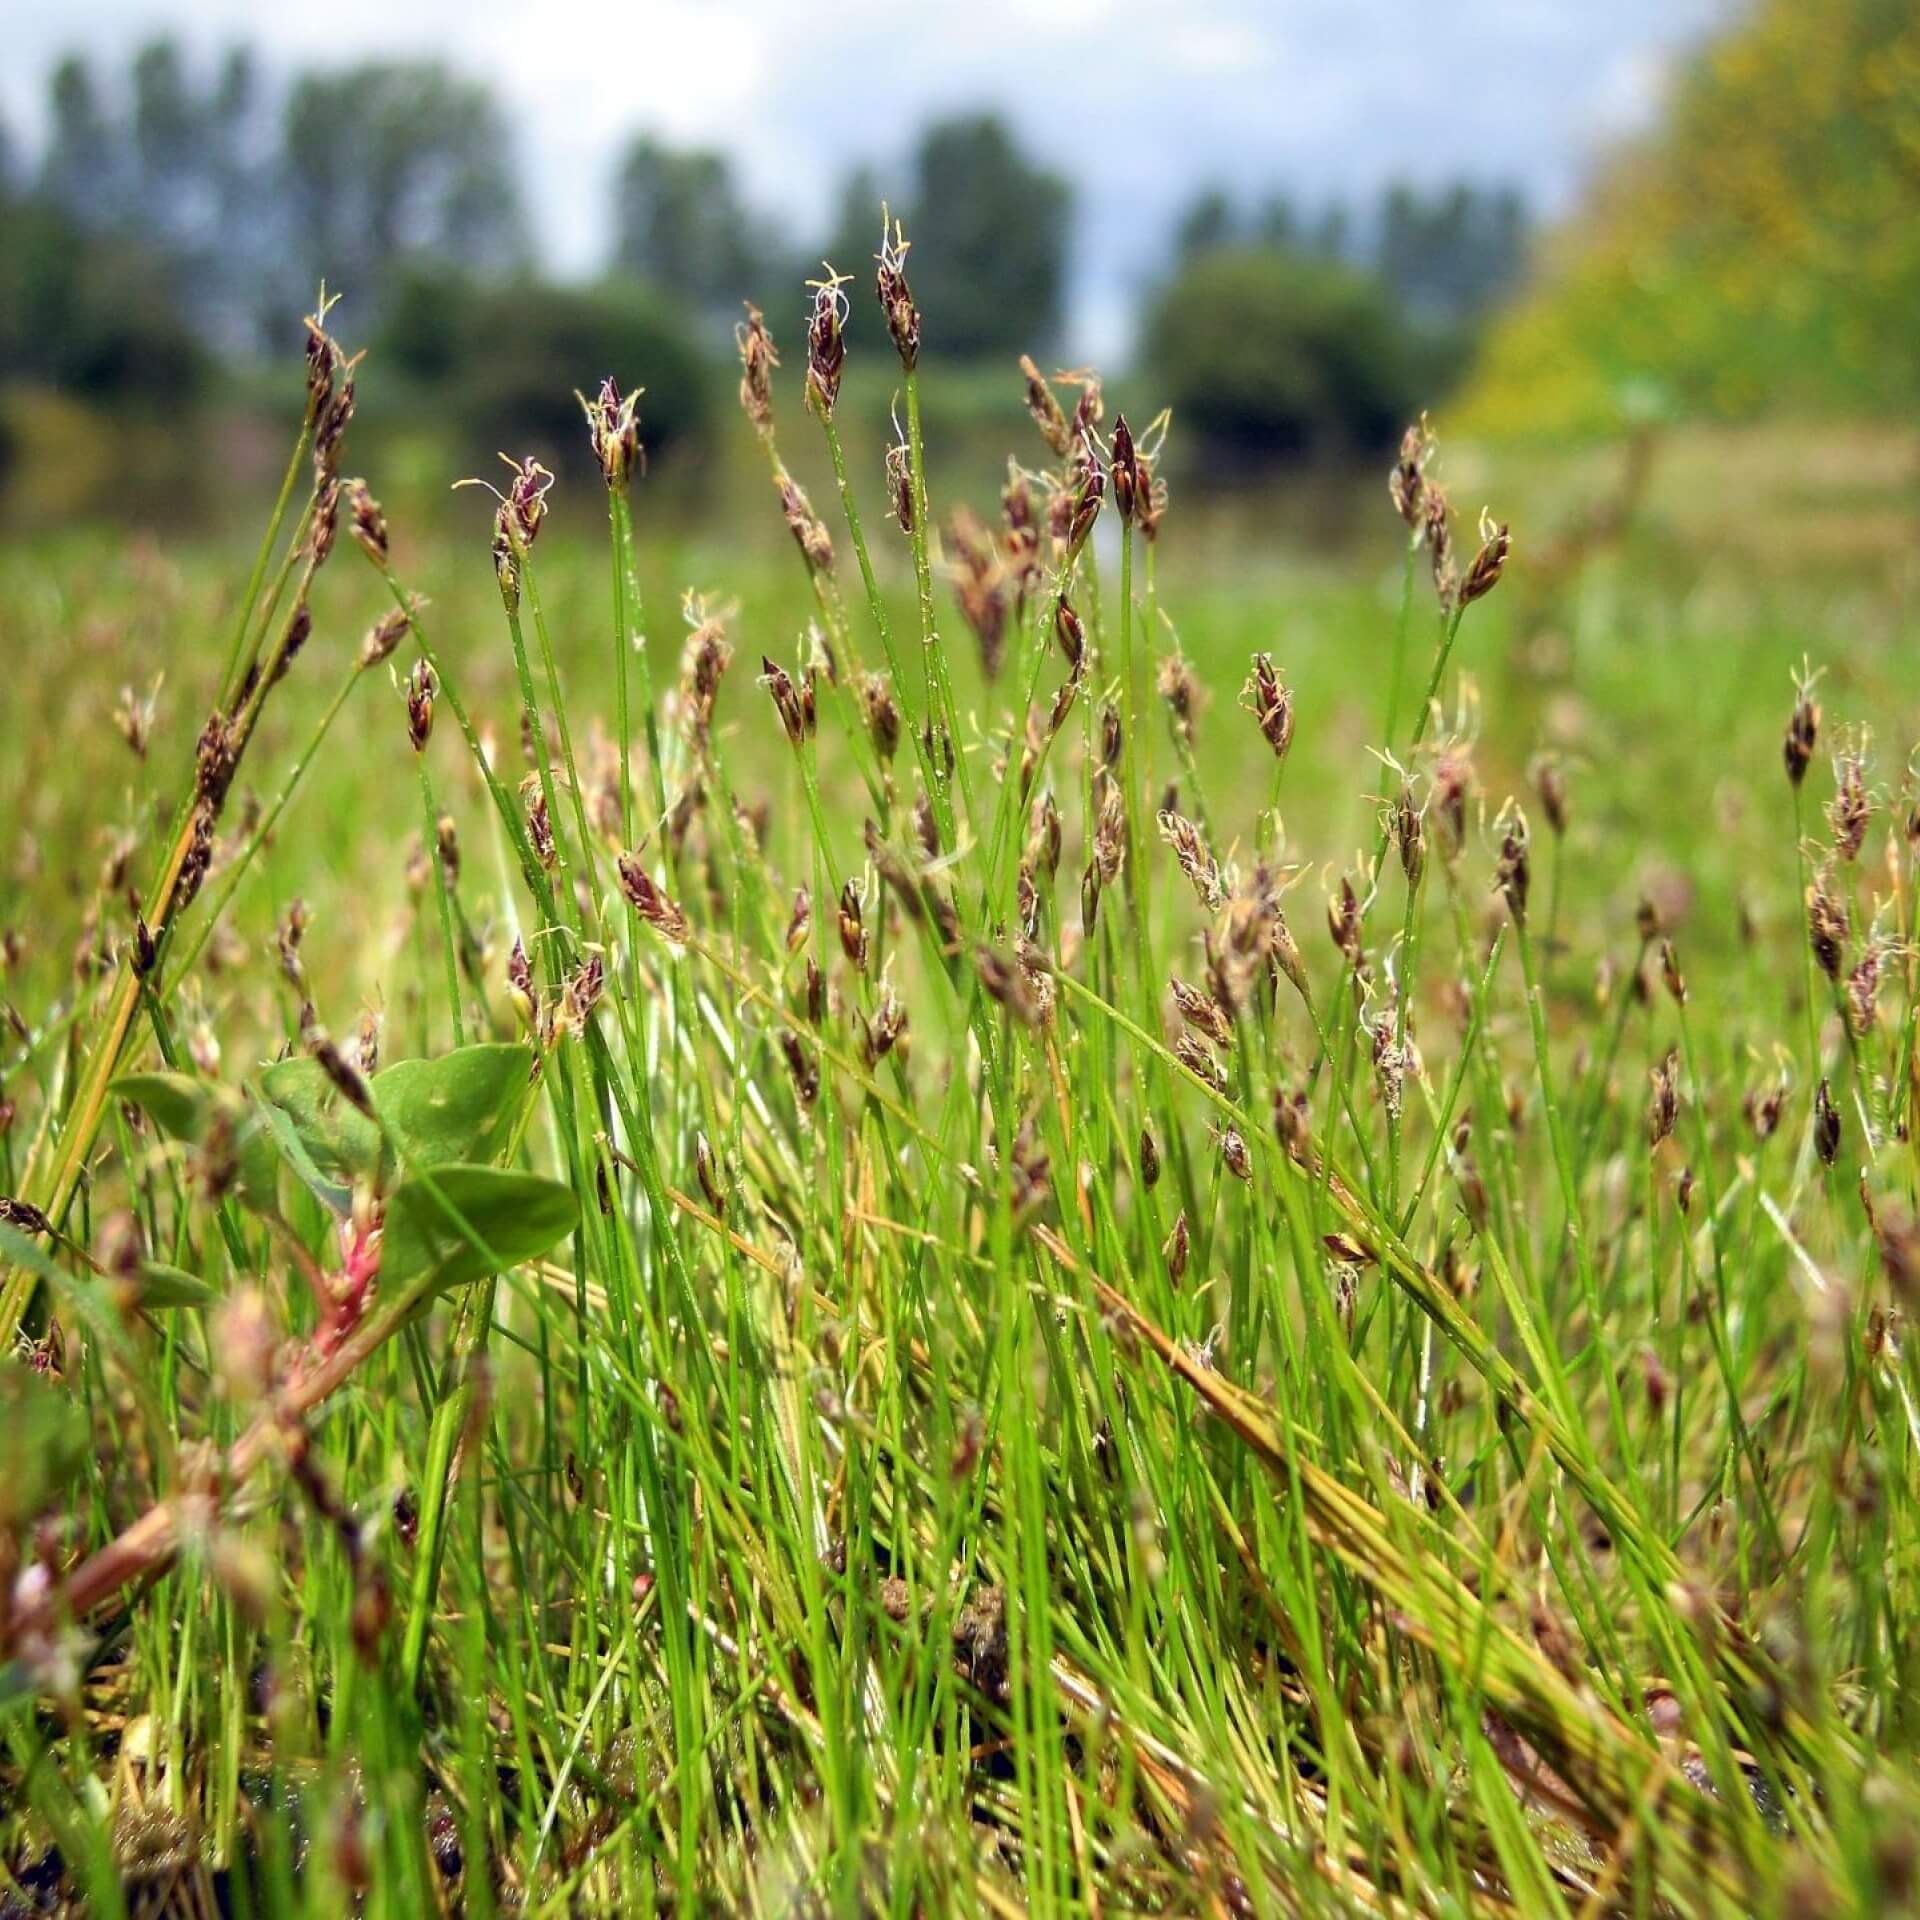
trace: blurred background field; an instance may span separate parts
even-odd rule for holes
[[[501,451],[554,469],[537,577],[580,762],[613,790],[608,503],[576,392],[638,387],[648,469],[631,489],[648,666],[664,713],[690,623],[717,613],[738,656],[714,715],[730,790],[766,835],[781,908],[813,857],[803,772],[753,675],[762,656],[794,661],[814,605],[760,442],[737,403],[742,302],[763,310],[778,346],[779,451],[839,540],[840,591],[869,628],[822,435],[802,409],[810,280],[851,275],[839,427],[912,693],[920,631],[911,548],[884,512],[902,380],[871,291],[884,204],[911,236],[939,626],[954,665],[959,750],[987,774],[1021,692],[988,678],[954,588],[964,511],[998,533],[1009,463],[1048,465],[1023,401],[1025,354],[1073,393],[1097,366],[1111,426],[1164,419],[1165,526],[1125,550],[1111,509],[1074,584],[1095,635],[1083,796],[1061,769],[1069,909],[1093,820],[1092,741],[1126,577],[1154,668],[1186,659],[1199,700],[1183,755],[1159,701],[1128,734],[1146,806],[1193,810],[1230,864],[1279,863],[1309,973],[1334,978],[1322,907],[1387,847],[1379,810],[1402,784],[1377,743],[1409,733],[1388,683],[1404,593],[1416,678],[1446,622],[1385,485],[1408,423],[1426,418],[1464,564],[1483,510],[1512,529],[1512,556],[1434,671],[1449,703],[1413,775],[1428,790],[1443,756],[1473,767],[1458,953],[1512,919],[1489,876],[1512,873],[1502,802],[1531,807],[1542,990],[1490,1002],[1480,1124],[1519,1130],[1534,1005],[1545,1130],[1532,1131],[1517,1241],[1551,1233],[1549,1051],[1593,1094],[1580,1152],[1596,1196],[1625,1210],[1610,1262],[1664,1337],[1662,1262],[1693,1257],[1648,1158],[1645,1239],[1632,1237],[1647,1084],[1636,1052],[1592,1054],[1644,1006],[1649,1068],[1667,1015],[1649,963],[1654,924],[1686,953],[1715,1088],[1718,1159],[1754,1176],[1736,1098],[1784,1077],[1807,1013],[1806,1121],[1827,1089],[1805,936],[1807,849],[1844,763],[1877,824],[1846,860],[1866,966],[1913,982],[1920,728],[1920,13],[1911,0],[1463,0],[1442,19],[1372,0],[1199,0],[1176,20],[1138,0],[980,1],[962,20],[852,3],[816,20],[755,1],[647,8],[638,20],[425,0],[385,21],[368,1],[270,21],[218,0],[158,20],[111,0],[21,23],[0,88],[0,790],[0,1195],[25,1194],[30,1134],[81,1065],[89,985],[109,979],[209,713],[260,531],[301,419],[303,322],[324,284],[358,391],[345,465],[385,505],[395,566],[509,787],[532,768],[491,551]],[[193,1064],[237,1079],[314,1032],[378,1034],[388,1062],[439,1051],[449,995],[425,824],[451,818],[467,979],[504,1032],[514,858],[447,713],[424,784],[394,672],[353,665],[390,600],[345,525],[312,595],[313,628],[247,753],[212,850],[211,889],[245,871],[178,1003]],[[1776,1314],[1794,1273],[1748,1207],[1741,1335],[1802,1362],[1820,1323]],[[1831,1695],[1874,1699],[1860,1732],[1910,1752],[1904,1644],[1877,1669],[1830,1648]],[[1404,936],[1380,935],[1380,975],[1439,1040],[1466,1003],[1454,979],[1420,985],[1411,870]],[[837,713],[817,745],[835,839],[850,852],[872,808]],[[1905,1486],[1890,1529],[1861,1501],[1831,1555],[1914,1575]],[[1237,696],[1256,652],[1271,653],[1295,702],[1286,770]],[[342,716],[257,860],[240,853],[344,685]],[[1824,707],[1818,767],[1803,794],[1780,764],[1795,689]],[[1897,1113],[1901,1069],[1876,1088],[1853,1041],[1851,1127]],[[1841,1169],[1809,1255],[1857,1264]],[[1107,1072],[1111,1037],[1063,1000],[1060,1026]],[[1794,1500],[1840,1510],[1787,1434]],[[1114,918],[1077,955],[1117,979]],[[819,861],[814,943],[833,938]],[[1815,1146],[1797,1113],[1800,1195]],[[1591,1378],[1642,1364],[1626,1343]]]
[[[799,616],[786,533],[733,397],[732,326],[750,296],[789,350],[781,402],[798,410],[798,318],[820,259],[864,279],[884,198],[908,218],[930,362],[928,429],[938,519],[964,501],[991,520],[1008,453],[1027,445],[1016,356],[1067,366],[1099,349],[1111,399],[1138,420],[1170,405],[1173,505],[1160,597],[1210,687],[1230,685],[1252,646],[1273,648],[1300,686],[1303,750],[1333,765],[1358,750],[1399,584],[1383,471],[1402,424],[1430,407],[1449,489],[1468,524],[1483,502],[1516,526],[1512,586],[1473,652],[1497,788],[1544,746],[1565,754],[1596,801],[1582,828],[1632,889],[1650,861],[1689,852],[1730,926],[1739,856],[1714,888],[1712,809],[1720,760],[1764,752],[1802,654],[1833,658],[1851,706],[1906,723],[1920,473],[1920,17],[1890,0],[1772,1],[1570,27],[1527,12],[1479,59],[1434,49],[1408,85],[1477,89],[1461,130],[1416,138],[1390,105],[1404,47],[1354,90],[1352,123],[1322,149],[1251,142],[1216,160],[1256,76],[1299,19],[1276,20],[1236,85],[1169,72],[1164,118],[1118,111],[1097,138],[1067,133],[1023,70],[986,66],[964,105],[931,88],[915,123],[860,125],[857,71],[839,70],[794,170],[815,180],[813,221],[766,203],[768,130],[721,113],[696,137],[636,79],[627,131],[555,200],[551,128],[454,49],[433,57],[222,42],[217,11],[142,42],[100,27],[35,81],[14,69],[0,183],[0,626],[33,717],[0,748],[0,788],[17,823],[6,918],[18,923],[110,811],[139,826],[149,764],[171,769],[199,724],[205,666],[298,404],[291,350],[323,275],[346,339],[366,346],[353,460],[388,507],[404,572],[436,603],[498,728],[510,717],[508,664],[491,635],[486,511],[449,482],[530,451],[560,474],[548,551],[562,661],[599,703],[597,492],[573,393],[608,372],[640,385],[651,469],[639,502],[649,622],[664,673],[677,653],[683,592],[739,604],[738,643],[778,652]],[[366,783],[405,778],[398,715],[367,705],[286,830],[286,870],[310,876],[316,840],[352,916],[403,915],[401,861],[366,844],[405,834],[364,804]],[[872,300],[856,284],[843,421],[859,484],[878,495],[897,397]],[[334,570],[313,655],[344,660],[377,606],[373,584]],[[149,763],[130,763],[111,715],[121,692],[156,701]],[[788,432],[789,458],[817,499],[832,493],[815,435]],[[353,993],[379,990],[383,946],[342,936]],[[1564,91],[1557,125],[1510,104],[1531,71]],[[1581,60],[1633,103],[1602,112],[1572,81]],[[891,592],[910,588],[904,544],[880,542]],[[1105,46],[1121,99],[1146,58]],[[265,913],[278,887],[271,861],[248,884]],[[1300,782],[1292,804],[1311,817],[1322,783]]]

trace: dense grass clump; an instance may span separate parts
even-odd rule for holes
[[[1539,757],[1463,672],[1526,562],[1504,523],[1461,534],[1424,427],[1409,430],[1378,515],[1404,550],[1385,601],[1349,600],[1337,651],[1297,632],[1325,590],[1305,582],[1226,610],[1214,578],[1163,604],[1164,436],[1026,364],[1034,440],[992,515],[937,501],[924,463],[918,312],[893,228],[875,282],[903,386],[896,444],[848,451],[839,434],[845,283],[815,287],[804,341],[806,422],[779,417],[776,347],[757,311],[741,325],[741,402],[798,557],[790,586],[686,596],[678,673],[637,530],[640,400],[606,381],[584,411],[609,532],[592,569],[550,517],[550,472],[509,460],[456,592],[424,596],[369,486],[341,475],[356,373],[316,314],[300,445],[220,647],[153,658],[208,703],[188,748],[144,679],[102,720],[11,744],[24,839],[9,964],[0,1297],[0,1911],[336,1913],[340,1911],[1833,1912],[1904,1902],[1917,1865],[1910,1672],[1919,1428],[1902,1314],[1915,1281],[1915,795],[1819,697],[1736,662],[1652,675],[1649,641],[1586,637],[1587,751]],[[90,583],[21,592],[46,648],[86,646]],[[152,558],[121,616],[179,635],[194,601]],[[328,607],[371,579],[383,596],[344,664]],[[787,464],[802,432],[838,498],[833,528]],[[97,880],[73,854],[83,809],[110,832]],[[1568,643],[1533,607],[1513,653]]]

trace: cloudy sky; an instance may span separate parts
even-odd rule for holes
[[[1203,183],[1232,180],[1254,194],[1282,185],[1308,204],[1335,193],[1366,194],[1388,177],[1514,179],[1549,213],[1567,205],[1597,154],[1647,121],[1673,61],[1737,0],[1293,0],[971,0],[915,7],[910,0],[623,0],[349,0],[265,10],[254,0],[188,0],[170,9],[138,0],[72,0],[64,6],[12,8],[0,78],[0,114],[20,142],[38,138],[45,73],[56,56],[76,46],[118,67],[144,37],[169,30],[207,59],[236,37],[250,40],[272,65],[434,55],[488,80],[510,108],[546,260],[563,273],[590,270],[603,246],[610,161],[623,136],[638,128],[731,151],[752,197],[805,239],[817,234],[845,166],[869,158],[887,171],[929,113],[991,101],[1005,107],[1035,148],[1072,176],[1079,188],[1074,332],[1090,351],[1105,350],[1129,290],[1156,265],[1173,210]]]

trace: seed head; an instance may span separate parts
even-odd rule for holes
[[[389,555],[389,531],[387,521],[379,502],[372,496],[364,479],[354,478],[344,482],[351,530],[354,538],[375,567],[385,568]]]
[[[1187,1269],[1190,1250],[1190,1230],[1185,1209],[1177,1214],[1169,1236],[1162,1249],[1171,1282],[1177,1287],[1181,1282]]]
[[[529,840],[534,853],[543,868],[550,872],[557,866],[558,852],[550,812],[543,790],[530,781],[526,794],[525,809]]]
[[[874,1017],[865,1029],[864,1039],[867,1061],[870,1067],[899,1047],[904,1059],[909,1023],[907,1010],[898,998],[890,980],[882,980]]]
[[[1430,776],[1429,809],[1437,823],[1442,856],[1449,864],[1458,857],[1465,844],[1468,802],[1475,790],[1475,777],[1470,749],[1464,742],[1453,742],[1442,747],[1435,758]]]
[[[1460,586],[1456,564],[1453,557],[1449,505],[1445,492],[1437,483],[1428,482],[1424,491],[1424,537],[1427,545],[1433,581],[1441,612],[1450,614],[1454,610]]]
[[[1033,805],[1026,845],[1027,859],[1050,880],[1057,876],[1063,844],[1063,823],[1052,790],[1048,787]]]
[[[538,1008],[532,971],[522,940],[517,935],[507,960],[506,971],[509,998],[522,1027],[532,1030],[538,1025]]]
[[[1209,994],[1174,976],[1169,978],[1169,990],[1177,1010],[1184,1020],[1220,1048],[1229,1048],[1233,1040],[1233,1029],[1230,1017],[1219,1001]]]
[[[1069,421],[1048,383],[1030,356],[1022,355],[1019,364],[1026,383],[1026,406],[1049,449],[1059,458],[1066,458],[1073,446],[1073,432]]]
[[[1832,1097],[1829,1081],[1823,1076],[1816,1090],[1814,1116],[1814,1142],[1820,1158],[1827,1167],[1833,1166],[1837,1157],[1842,1135],[1841,1117]]]
[[[288,618],[279,647],[272,660],[269,684],[276,684],[285,676],[311,636],[313,621],[309,603],[303,595],[295,605]]]
[[[1764,1143],[1777,1129],[1787,1089],[1783,1078],[1764,1089],[1750,1088],[1743,1098],[1743,1110],[1757,1140]]]
[[[1809,940],[1814,956],[1821,969],[1831,981],[1838,982],[1850,937],[1850,918],[1844,901],[1832,888],[1830,871],[1824,868],[1807,891]]]
[[[362,669],[373,667],[390,658],[408,632],[414,607],[419,603],[415,597],[406,609],[396,607],[383,614],[370,630],[361,648],[359,663]]]
[[[844,289],[848,277],[837,275],[828,264],[824,278],[808,283],[813,295],[807,330],[808,366],[806,385],[806,404],[824,420],[832,417],[841,382],[846,356],[844,329],[849,309]]]
[[[340,449],[356,407],[355,377],[358,355],[352,360],[340,360],[335,348],[336,363],[344,377],[326,395],[315,417],[312,444],[316,484],[322,484],[336,475]]]
[[[1136,521],[1145,540],[1150,544],[1155,543],[1168,505],[1169,493],[1166,479],[1156,472],[1154,459],[1142,450],[1135,458],[1139,477],[1139,495],[1135,508]]]
[[[374,1109],[369,1088],[358,1070],[324,1033],[316,1033],[310,1044],[310,1052],[332,1085],[349,1104],[368,1118],[373,1117]]]
[[[961,614],[978,642],[983,672],[989,683],[997,678],[1004,651],[1010,599],[1006,570],[985,526],[965,507],[956,509],[950,526],[955,557],[949,569]]]
[[[916,523],[915,499],[909,447],[896,428],[896,438],[888,447],[885,458],[885,477],[890,513],[902,533],[911,536]]]
[[[1158,813],[1157,824],[1162,838],[1173,851],[1178,863],[1192,885],[1202,907],[1211,912],[1218,911],[1225,899],[1224,880],[1219,865],[1207,849],[1199,830],[1192,821],[1169,809]]]
[[[1496,869],[1496,888],[1503,896],[1516,926],[1525,924],[1530,877],[1529,832],[1525,814],[1510,801],[1505,814],[1505,829]]]
[[[1403,780],[1399,793],[1389,810],[1388,825],[1391,837],[1398,852],[1407,886],[1411,889],[1418,886],[1424,869],[1425,851],[1424,812],[1415,805],[1410,784]]]
[[[1123,412],[1117,416],[1110,443],[1109,469],[1115,505],[1124,525],[1132,525],[1149,503],[1151,491],[1151,474],[1137,448]]]
[[[1151,1129],[1143,1126],[1140,1136],[1138,1152],[1138,1165],[1143,1186],[1151,1191],[1158,1183],[1161,1167],[1159,1151]]]
[[[720,620],[707,614],[703,604],[689,597],[685,611],[691,627],[682,655],[680,698],[687,739],[697,758],[704,758],[710,744],[712,720],[720,684],[731,662],[733,651]]]
[[[1253,655],[1251,675],[1242,689],[1241,703],[1253,713],[1262,734],[1278,760],[1284,760],[1290,746],[1294,729],[1294,709],[1291,691],[1280,678],[1270,653],[1260,652]]]
[[[1070,673],[1078,674],[1085,655],[1085,632],[1083,622],[1063,591],[1056,605],[1054,625],[1055,638],[1066,660]]]
[[[1065,539],[1068,560],[1078,553],[1088,537],[1099,514],[1106,487],[1104,470],[1096,453],[1090,431],[1083,431],[1076,443],[1071,460],[1065,498],[1069,504]]]
[[[684,945],[690,936],[690,924],[685,914],[654,881],[637,853],[629,852],[618,857],[617,869],[622,891],[639,917],[673,944]]]
[[[765,326],[762,311],[748,301],[745,319],[736,325],[735,336],[742,367],[742,377],[739,391],[740,403],[755,431],[765,440],[773,433],[771,374],[779,365],[777,351]]]
[[[1790,782],[1796,787],[1802,783],[1816,747],[1822,711],[1811,695],[1817,676],[1803,672],[1796,680],[1796,698],[1784,736],[1783,759]]]
[[[1567,787],[1564,770],[1558,759],[1547,753],[1536,757],[1533,767],[1533,783],[1549,827],[1556,837],[1564,836],[1568,822]]]
[[[917,366],[921,335],[921,317],[905,277],[904,262],[910,245],[899,222],[891,220],[883,207],[882,239],[877,260],[876,292],[889,333],[905,371],[911,374]]]
[[[416,662],[407,681],[405,692],[409,739],[416,754],[424,751],[430,737],[433,715],[433,703],[436,687],[433,674],[426,661],[422,659]]]
[[[1662,939],[1660,949],[1660,961],[1664,984],[1676,1005],[1685,1006],[1687,998],[1686,985],[1677,958],[1675,949],[1670,939]]]
[[[1172,732],[1177,740],[1189,751],[1194,747],[1196,717],[1205,698],[1200,684],[1184,654],[1176,651],[1163,660],[1157,676],[1157,691],[1168,707]]]
[[[1426,489],[1425,469],[1434,452],[1434,442],[1424,412],[1420,420],[1406,429],[1401,444],[1399,458],[1389,476],[1389,491],[1395,508],[1410,529],[1418,533],[1423,525]]]
[[[817,1102],[821,1085],[819,1067],[811,1051],[798,1035],[789,1028],[782,1027],[778,1037],[800,1105],[809,1108]]]
[[[1463,608],[1492,591],[1499,582],[1509,558],[1511,543],[1508,523],[1495,522],[1484,509],[1479,524],[1481,544],[1459,589],[1458,606]]]
[[[1327,909],[1329,933],[1334,945],[1354,972],[1359,973],[1365,965],[1363,919],[1359,899],[1350,874],[1343,874],[1337,892],[1328,896]]]
[[[838,929],[841,947],[849,963],[858,971],[865,971],[869,948],[869,937],[864,923],[862,894],[855,882],[850,879],[843,885],[838,908]]]
[[[1835,853],[1844,863],[1855,861],[1863,845],[1874,808],[1864,783],[1865,751],[1861,742],[1848,739],[1834,757],[1835,793],[1826,810],[1826,817],[1833,835]]]
[[[1649,1148],[1656,1148],[1672,1133],[1677,1113],[1677,1092],[1675,1082],[1676,1055],[1671,1049],[1661,1062],[1650,1071],[1651,1087],[1646,1123]]]
[[[786,951],[790,954],[797,953],[805,944],[811,931],[812,911],[809,890],[803,885],[796,889],[785,937]]]
[[[340,482],[330,476],[316,490],[309,526],[308,539],[309,569],[315,571],[324,564],[330,555],[337,533],[340,492]]]
[[[196,791],[200,803],[216,817],[222,807],[236,769],[237,757],[230,731],[223,716],[216,711],[211,713],[200,734],[196,748]]]
[[[145,761],[151,737],[161,683],[157,675],[148,693],[143,697],[135,695],[130,685],[123,685],[120,689],[113,717],[116,729],[137,758]]]
[[[1856,1037],[1865,1038],[1873,1029],[1877,1020],[1877,1000],[1884,958],[1889,950],[1878,937],[1868,940],[1861,958],[1849,974],[1846,986],[1846,1002],[1849,1025]]]
[[[901,717],[885,674],[870,672],[863,677],[860,688],[862,702],[875,748],[883,762],[891,762],[896,754],[901,735]]]
[[[1023,1025],[1037,1030],[1044,1022],[1050,1005],[1036,989],[1035,982],[1042,977],[1031,964],[1023,964],[1018,955],[1011,957],[997,948],[983,943],[977,947],[975,956],[976,970],[984,992]]]
[[[589,955],[572,971],[564,990],[557,1024],[565,1030],[575,1034],[583,1033],[603,993],[605,976],[604,957],[598,952]]]
[[[340,349],[326,329],[326,319],[334,301],[328,298],[323,283],[315,315],[306,318],[306,425],[311,428],[315,426],[332,398],[337,378],[344,362]]]
[[[1253,1177],[1251,1158],[1246,1141],[1237,1128],[1227,1125],[1220,1130],[1217,1137],[1222,1163],[1233,1177],[1244,1183],[1250,1183]]]
[[[609,490],[625,490],[636,467],[644,473],[645,461],[639,434],[638,404],[643,388],[623,396],[617,382],[610,376],[604,379],[594,399],[577,393],[587,420],[591,447]]]
[[[782,471],[775,474],[775,482],[780,494],[783,515],[809,570],[816,575],[830,575],[834,569],[834,553],[831,536],[823,521],[816,515],[804,490]]]
[[[812,670],[808,671],[799,684],[772,658],[764,655],[761,683],[768,689],[790,743],[797,748],[814,733],[817,719]]]

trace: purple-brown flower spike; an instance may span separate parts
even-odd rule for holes
[[[384,569],[389,556],[389,532],[386,518],[379,502],[372,496],[364,479],[354,478],[344,482],[350,525],[353,536],[374,566]]]
[[[1110,443],[1109,468],[1114,501],[1124,524],[1131,526],[1148,503],[1151,490],[1150,477],[1138,452],[1124,413],[1117,416]]]
[[[604,378],[595,399],[577,394],[587,419],[592,450],[609,489],[624,490],[636,468],[644,473],[645,461],[639,434],[638,404],[643,388],[623,396],[614,378]]]
[[[839,392],[846,356],[844,329],[848,314],[848,300],[843,290],[848,278],[835,273],[830,264],[825,267],[825,278],[808,283],[814,292],[807,330],[808,363],[806,391],[807,405],[824,419],[831,418]]]
[[[735,337],[742,368],[739,396],[743,410],[757,433],[764,439],[771,435],[773,428],[771,374],[779,365],[778,355],[760,309],[747,302],[745,319],[736,325]]]
[[[1261,651],[1253,656],[1251,674],[1242,691],[1242,704],[1254,713],[1258,726],[1277,760],[1284,760],[1290,747],[1294,728],[1294,710],[1292,694],[1280,677],[1270,654]]]
[[[1481,545],[1460,586],[1457,605],[1462,608],[1491,592],[1501,578],[1510,555],[1511,539],[1508,524],[1494,521],[1484,510],[1480,522]]]
[[[921,335],[921,317],[904,274],[904,261],[910,245],[899,222],[892,220],[883,206],[882,244],[877,255],[876,293],[892,339],[904,370],[911,374],[917,367]]]
[[[417,755],[425,749],[431,733],[436,685],[431,669],[424,659],[416,662],[409,677],[405,692],[410,743]]]
[[[790,743],[798,748],[814,731],[815,711],[810,677],[803,692],[786,670],[769,657],[763,656],[762,684],[767,687]]]
[[[1065,459],[1073,448],[1073,428],[1048,382],[1030,356],[1022,355],[1019,363],[1025,382],[1027,408],[1049,449],[1059,458]]]

